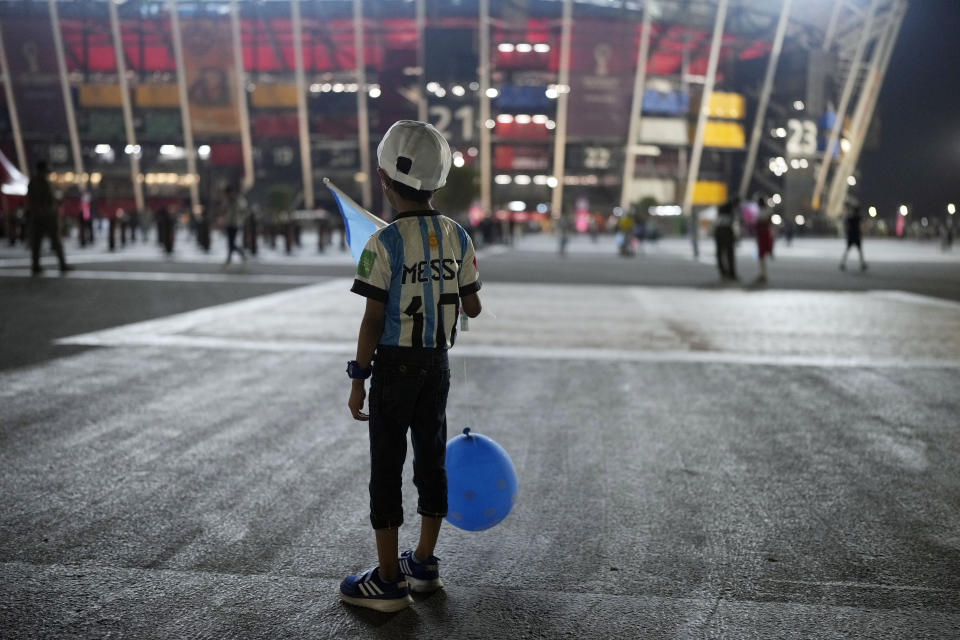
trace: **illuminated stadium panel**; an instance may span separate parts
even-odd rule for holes
[[[427,118],[446,134],[466,169],[478,167],[480,127],[492,129],[493,207],[518,199],[541,202],[549,199],[556,121],[562,1],[491,2],[490,34],[492,103],[491,122],[479,122],[478,2],[426,2],[422,52],[413,1],[364,1],[364,54],[372,146],[395,119],[419,117],[418,87],[425,87]],[[569,199],[588,197],[597,207],[613,207],[619,198],[643,6],[642,2],[574,2],[564,185]],[[702,91],[717,1],[663,0],[651,4],[653,19],[632,200],[646,194],[662,202],[678,202]],[[239,3],[242,52],[257,184],[299,183],[298,117],[290,2],[283,0]],[[311,161],[315,181],[327,175],[348,186],[360,170],[352,2],[323,0],[301,3]],[[117,192],[130,191],[116,62],[105,2],[58,2],[63,41],[87,172],[96,172]],[[703,134],[705,151],[698,178],[706,184],[737,181],[781,3],[767,0],[732,0],[724,27],[716,84]],[[130,1],[119,6],[122,42],[129,75],[143,173],[183,173],[183,160],[159,153],[161,145],[183,145],[168,3]],[[191,77],[190,96],[194,141],[210,149],[201,164],[201,178],[235,180],[242,164],[238,122],[230,102],[232,52],[228,2],[181,2],[179,11],[187,62],[203,69]],[[10,55],[12,76],[34,69],[32,87],[17,94],[24,138],[31,157],[46,157],[61,173],[71,165],[50,47],[31,59],[22,45],[32,33],[42,42],[50,26],[45,3],[0,2],[5,39]],[[789,105],[806,92],[798,78],[810,70],[809,52],[820,46],[835,0],[794,2],[773,100]],[[815,151],[822,151],[832,114],[822,105],[802,117],[819,125]],[[151,180],[147,197],[170,197],[182,193],[182,182]],[[7,110],[0,108],[1,149],[12,158]],[[776,142],[791,118],[778,115],[766,129]],[[111,154],[97,153],[97,147],[115,149]]]

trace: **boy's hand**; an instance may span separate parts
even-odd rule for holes
[[[352,386],[348,406],[354,419],[361,421],[365,421],[369,420],[369,415],[362,412],[366,396],[365,386],[363,380],[354,380]]]

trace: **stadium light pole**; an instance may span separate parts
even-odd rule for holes
[[[719,0],[714,26],[709,55],[707,72],[700,105],[694,143],[692,148],[690,162],[686,177],[683,204],[683,214],[692,216],[692,205],[693,191],[697,179],[702,154],[704,133],[709,107],[710,98],[714,88],[719,57],[722,35],[728,7],[728,0]],[[694,224],[692,234],[697,234],[698,230]]]
[[[145,207],[142,183],[140,179],[140,170],[139,155],[136,151],[137,144],[135,135],[126,66],[120,24],[115,0],[107,0],[110,23],[121,92],[121,100],[125,131],[126,145],[132,151],[128,153],[131,175],[131,181],[136,209],[138,216],[144,213]]]
[[[291,0],[292,25],[294,42],[295,74],[297,93],[298,128],[304,198],[304,208],[311,211],[314,207],[314,197],[312,167],[309,134],[309,123],[306,105],[306,85],[304,71],[302,41],[302,23],[300,7],[300,0]]]
[[[186,162],[188,172],[192,175],[198,175],[196,159],[197,150],[194,142],[189,105],[183,52],[182,35],[179,20],[178,0],[168,0],[168,8],[171,19],[171,31],[177,75],[177,84]],[[195,214],[200,213],[198,181],[192,179],[189,184],[189,191],[191,203],[191,211]]]
[[[554,147],[553,171],[556,182],[551,199],[551,215],[556,218],[563,215],[563,192],[565,168],[565,152],[568,106],[568,101],[570,82],[570,70],[572,18],[572,0],[564,0],[563,5],[561,36],[561,47],[558,76],[557,112]]]
[[[643,7],[641,40],[638,53],[631,106],[627,141],[625,149],[625,159],[620,198],[620,205],[623,210],[628,210],[629,188],[633,181],[635,168],[637,139],[641,131],[642,109],[643,96],[645,92],[646,75],[649,47],[651,24],[651,13],[650,6],[653,0],[646,0]]]
[[[372,186],[369,131],[368,112],[365,67],[365,39],[362,0],[353,0],[354,41],[356,81],[358,85],[357,98],[358,131],[359,143],[362,198],[362,205],[369,210],[372,206]]]
[[[814,209],[820,209],[822,192],[828,172],[833,160],[833,151],[838,142],[840,131],[856,80],[860,73],[862,60],[866,45],[872,34],[873,19],[879,6],[880,0],[872,0],[865,17],[865,21],[858,39],[848,75],[843,87],[839,104],[837,108],[836,115],[817,175],[811,200],[811,204]]]
[[[479,36],[478,67],[480,102],[480,182],[481,208],[485,216],[492,213],[491,182],[491,130],[487,126],[487,122],[490,118],[490,97],[488,93],[490,86],[490,50],[489,27],[489,0],[479,0]]]
[[[30,175],[24,148],[22,135],[10,73],[2,32],[3,27],[0,21],[0,66],[0,72],[2,70],[5,95],[10,119],[16,153],[20,171],[26,176]]]
[[[83,173],[83,165],[76,120],[66,67],[62,35],[60,28],[60,22],[55,0],[48,0],[53,35],[62,93],[67,120],[68,130],[73,158],[74,170],[80,181]]]
[[[254,185],[254,176],[249,114],[247,102],[246,75],[244,65],[240,27],[239,10],[237,0],[230,0],[230,9],[234,64],[235,68],[237,100],[240,122],[241,146],[243,160],[244,172],[242,191],[248,191]]]
[[[781,10],[768,62],[755,116],[748,152],[738,192],[740,199],[746,198],[747,193],[754,169],[764,122],[778,62],[790,15],[792,0],[784,0]]]

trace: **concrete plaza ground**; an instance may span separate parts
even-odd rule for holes
[[[156,259],[154,247],[89,261],[65,278],[30,279],[15,252],[0,256],[0,293],[6,301],[1,337],[0,398],[0,637],[474,638],[795,637],[950,638],[960,634],[960,309],[955,292],[960,261],[927,245],[874,243],[867,274],[838,272],[836,244],[815,240],[797,243],[777,258],[770,288],[717,285],[711,265],[690,261],[686,244],[668,241],[631,260],[612,256],[609,241],[577,240],[562,260],[552,238],[527,237],[512,248],[481,253],[484,309],[451,353],[453,380],[448,413],[451,435],[468,426],[499,441],[514,458],[521,497],[511,516],[489,532],[467,533],[445,525],[438,550],[447,587],[393,616],[350,608],[335,598],[341,578],[376,561],[367,515],[367,442],[365,425],[349,419],[344,361],[352,355],[363,301],[348,292],[350,264],[342,255],[263,258],[243,270],[220,272],[213,259],[183,250],[174,263]],[[402,546],[416,540],[415,497],[408,461]],[[744,278],[753,276],[749,245],[741,246]],[[11,326],[31,348],[19,350]]]

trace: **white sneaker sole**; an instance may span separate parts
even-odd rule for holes
[[[431,592],[441,588],[445,585],[440,577],[430,580],[424,580],[415,578],[409,575],[404,576],[410,590],[416,592]]]
[[[341,600],[349,604],[372,609],[383,612],[395,612],[406,608],[413,603],[412,597],[408,595],[404,598],[384,600],[386,599],[359,598],[348,596],[338,591]]]

